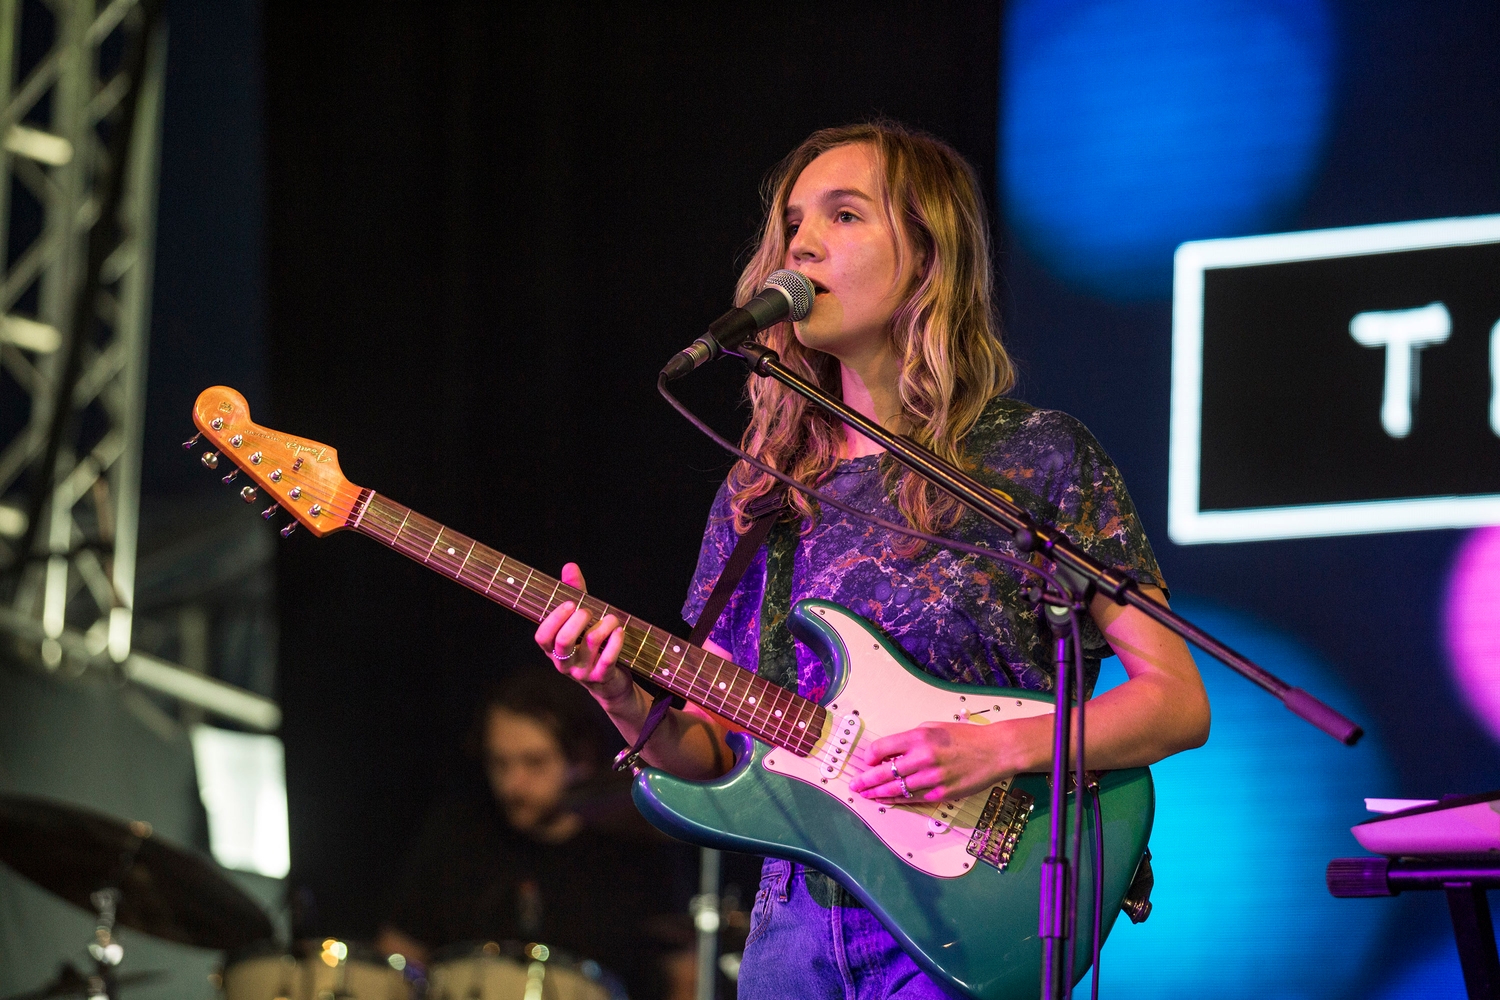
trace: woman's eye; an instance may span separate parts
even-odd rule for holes
[[[851,222],[857,220],[857,215],[851,211],[847,210],[840,210],[836,217],[839,222]]]
[[[789,237],[796,234],[800,224],[793,222],[786,223],[786,232]]]

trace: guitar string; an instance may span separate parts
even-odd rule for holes
[[[783,694],[789,695],[788,704],[806,700],[795,693],[765,682],[775,688],[769,701],[759,694],[755,708],[749,709],[750,723],[763,732],[774,732],[783,738],[778,745],[794,741],[801,737],[811,739],[814,745],[807,754],[807,758],[826,766],[837,761],[831,750],[832,729],[836,729],[837,722],[831,727],[828,739],[822,740],[807,731],[795,732],[787,729],[784,723],[778,724],[773,715],[777,701]],[[341,501],[342,491],[336,486],[330,491],[322,482],[294,469],[292,473],[283,473],[283,478],[301,486],[301,495],[320,502],[326,509],[343,517],[347,523],[352,519],[358,496],[365,491],[349,483],[356,491],[356,499],[347,507]],[[368,519],[379,524],[391,537],[390,547],[406,555],[399,546],[401,532],[405,527],[405,521],[398,524],[389,512],[373,501],[378,494],[370,490],[371,495],[367,500],[359,522],[363,524]],[[470,547],[459,569],[451,577],[462,584],[462,570],[477,549],[483,547],[500,559],[493,566],[482,552],[474,565],[494,570],[490,584],[486,586],[485,596],[493,597],[493,583],[508,556],[469,538]],[[711,665],[710,657],[717,661],[715,676],[727,665],[739,670],[745,669],[721,657],[689,644],[689,650],[679,658],[677,670],[689,665],[688,658],[695,648],[704,653],[694,670],[695,676],[688,686],[701,679],[705,667]],[[630,662],[637,661],[654,646],[660,644],[661,648],[656,658],[659,663],[665,654],[667,642],[674,637],[659,638],[651,633],[658,630],[643,621],[645,628],[638,634],[637,653]],[[511,604],[512,609],[520,611],[523,604],[536,615],[535,621],[550,613],[549,600],[544,603],[532,597],[528,583],[518,589],[516,598]],[[956,801],[949,823],[961,826],[973,825],[962,821],[962,817],[970,815],[977,819],[983,808],[977,802],[979,792]],[[940,810],[942,802],[923,799],[920,803],[886,802],[887,806],[905,809],[932,817]],[[851,754],[842,764],[840,771],[862,765],[859,771],[878,769],[888,764],[887,760],[869,763],[869,757],[861,758]],[[419,518],[437,529],[432,537],[433,549],[445,530],[468,538],[438,522],[419,514]],[[627,627],[633,616],[621,612],[604,602],[599,602],[603,605],[601,617],[610,613],[623,616],[622,625]],[[860,742],[867,744],[884,736],[866,724],[862,733]],[[744,706],[750,695],[748,691],[740,694],[740,714],[744,715]],[[720,712],[728,708],[728,697],[720,699]],[[827,707],[812,703],[813,714],[820,707],[828,714]],[[432,568],[431,556],[430,552],[422,562]],[[645,676],[655,676],[654,671],[640,671]],[[577,601],[587,597],[587,593],[580,593]],[[572,592],[577,589],[558,582]],[[380,496],[388,504],[396,503]],[[426,527],[418,537],[425,537]],[[706,692],[713,694],[711,686]],[[699,697],[700,703],[707,700]],[[825,749],[818,749],[820,743]],[[449,554],[456,555],[456,550]]]
[[[282,479],[293,480],[298,484],[302,486],[300,499],[305,496],[317,501],[322,505],[323,509],[341,515],[347,524],[354,514],[354,505],[358,503],[358,495],[364,492],[363,488],[349,484],[356,492],[356,499],[347,507],[341,501],[341,492],[337,486],[332,487],[331,493],[321,480],[314,479],[294,468],[292,472],[284,473]],[[695,669],[695,680],[701,677],[704,667],[710,665],[707,656],[719,660],[721,664],[717,669],[722,671],[722,665],[729,665],[738,670],[746,670],[730,661],[697,647],[689,646],[688,653],[684,653],[678,661],[679,669],[683,666],[688,665],[687,658],[693,649],[700,649],[705,655]],[[757,702],[756,708],[750,710],[751,722],[760,722],[757,728],[774,730],[784,728],[778,725],[771,715],[767,715],[763,720],[756,717],[766,703],[763,697]],[[513,609],[519,611],[522,599],[526,601],[529,609],[546,609],[546,613],[550,613],[546,602],[536,602],[530,597],[529,588],[523,587],[518,592],[518,600],[511,605]],[[364,518],[381,519],[387,528],[395,522],[383,511],[375,508],[368,500],[362,514],[360,523],[364,523]],[[636,657],[632,657],[632,662],[639,658],[639,653],[648,650],[647,641],[655,642],[655,637],[651,635],[651,631],[659,631],[648,623],[642,622],[644,634],[638,644],[638,652]],[[806,757],[827,765],[838,759],[832,755],[831,750],[825,751],[826,755],[815,750],[810,750]],[[462,537],[468,538],[438,522],[419,514],[422,520],[430,522],[437,530],[432,539],[434,546],[445,530],[450,531]],[[883,738],[885,735],[866,725],[862,730],[860,742],[866,743]],[[614,613],[619,617],[623,615],[622,623],[634,620],[634,616],[621,612],[604,602],[600,602],[605,610],[605,614]],[[798,732],[787,731],[784,735],[794,740],[805,736],[813,740],[815,745],[819,742],[818,738],[806,730]],[[920,809],[924,807],[930,807],[933,811],[937,810],[941,803],[923,800],[923,806],[920,807],[899,802],[892,803],[903,808],[909,808]],[[507,558],[503,553],[490,549],[500,558],[501,562],[492,567],[482,557],[474,564],[488,568],[499,569]],[[959,808],[962,813],[967,813],[971,811],[967,806],[968,802],[978,797],[980,793],[974,793],[957,801],[965,804]],[[397,544],[402,526],[390,530],[392,541],[389,546],[400,552]],[[889,758],[877,762],[866,764],[864,770],[876,769],[889,764]],[[480,548],[482,543],[472,539],[468,539],[471,543],[471,547],[466,559],[474,554],[474,549]],[[844,767],[858,763],[864,762],[852,756],[844,762]],[[461,583],[462,566],[450,577]],[[742,712],[749,693],[741,693],[740,706]],[[831,714],[827,707],[811,703],[814,716],[817,708],[822,708],[826,713]],[[793,695],[793,701],[809,701],[794,692],[786,692]],[[370,491],[372,501],[375,496],[379,496],[388,503],[396,503],[391,501],[374,491]],[[832,729],[836,728],[837,721],[834,726],[830,728],[830,740],[822,741],[825,746],[831,747]],[[721,711],[727,708],[728,703],[727,698],[720,698]],[[243,470],[244,469],[231,453],[230,460]],[[787,691],[766,681],[769,686],[777,688],[777,692]],[[287,506],[283,500],[278,497],[276,502],[283,507]],[[424,560],[424,564],[431,566],[430,555]],[[651,671],[647,671],[642,675],[650,677],[655,676]],[[658,660],[666,653],[663,646],[662,653],[658,656]],[[262,486],[274,495],[276,494],[270,488]],[[571,590],[577,590],[565,584],[561,584]],[[488,587],[485,592],[488,597],[491,591]],[[583,598],[588,596],[586,592],[579,595]],[[712,694],[712,688],[708,688],[708,693]],[[955,813],[954,817],[956,821],[958,813]],[[745,671],[753,677],[753,673]]]
[[[749,709],[750,723],[763,732],[773,732],[782,737],[779,743],[793,742],[800,738],[810,738],[815,746],[805,755],[814,761],[827,765],[838,760],[832,753],[831,744],[832,731],[828,740],[822,740],[805,730],[798,732],[791,731],[783,724],[778,724],[773,717],[775,701],[785,689],[776,686],[778,691],[772,693],[773,698],[770,702],[760,695],[755,708]],[[302,486],[301,494],[323,503],[327,509],[343,516],[346,522],[351,519],[354,511],[354,505],[346,506],[340,502],[341,492],[335,485],[330,493],[319,480],[315,480],[308,475],[296,470],[283,474],[283,479],[289,479]],[[391,536],[391,547],[400,552],[398,545],[400,532],[404,528],[404,524],[394,526],[394,519],[377,505],[367,501],[361,520],[365,518],[381,522]],[[639,636],[637,653],[632,662],[639,659],[641,653],[648,651],[659,642],[663,642],[661,650],[657,657],[658,662],[665,654],[665,643],[650,633],[654,630],[648,623],[642,623],[645,627],[644,634]],[[542,610],[543,614],[538,614],[538,620],[548,611],[547,602],[538,603],[530,595],[529,587],[523,586],[518,592],[517,598],[512,604],[512,608],[519,611],[523,602],[533,611]],[[700,680],[705,667],[710,665],[709,656],[720,661],[715,671],[716,677],[725,665],[733,666],[737,670],[745,669],[703,649],[704,655],[696,667],[694,681]],[[840,770],[863,764],[860,771],[880,768],[889,761],[869,762],[869,758],[852,755],[846,760]],[[896,802],[890,804],[920,812],[937,812],[941,803],[923,799],[921,805]],[[501,560],[492,567],[482,553],[475,565],[495,570],[495,577],[507,557],[495,550],[491,550]],[[972,809],[968,807],[969,802],[977,797],[977,793],[957,801],[963,804],[954,813],[953,820],[957,821],[959,816],[980,809],[977,805]],[[884,736],[868,724],[864,729],[860,742],[867,744]],[[424,521],[428,521],[437,529],[432,538],[434,549],[443,532],[451,529],[422,515],[418,515]],[[465,564],[474,553],[474,549],[482,547],[480,542],[470,539],[471,547],[465,558]],[[744,707],[751,694],[747,691],[740,694],[740,714],[744,715]],[[688,665],[688,656],[694,647],[690,646],[688,654],[684,654],[678,661],[678,669]],[[603,614],[611,613],[622,614],[607,604],[603,604]],[[728,708],[728,697],[720,697],[720,712]],[[452,575],[455,580],[462,582],[462,566]],[[632,620],[633,616],[625,614],[623,621],[626,625]],[[486,596],[492,596],[492,584],[486,588]],[[793,695],[793,700],[805,700],[791,692],[786,692]],[[656,676],[650,671],[643,671],[644,676]],[[431,566],[430,554],[423,562]],[[827,712],[826,706],[817,706],[814,702],[813,709],[821,707]],[[817,749],[820,742],[827,750]],[[713,694],[711,686],[707,692]],[[702,702],[707,699],[701,698],[696,699]],[[395,503],[387,499],[386,503]],[[354,487],[362,493],[362,489]],[[371,491],[373,501],[374,491]],[[579,596],[586,597],[586,593]]]
[[[311,478],[306,474],[295,471],[283,474],[283,479],[291,480],[294,484],[302,486],[301,493],[297,499],[301,499],[305,496],[310,499],[320,501],[324,508],[331,512],[343,516],[346,522],[352,519],[354,509],[353,505],[347,506],[341,501],[341,491],[335,486],[331,492],[318,481]],[[660,640],[650,634],[651,627],[646,625],[645,636],[638,636],[641,640],[638,646],[638,653],[632,660],[639,659],[639,652],[649,652]],[[755,719],[756,714],[763,710],[759,707],[751,709],[752,720],[762,722],[764,726],[773,729],[778,728],[778,724],[770,712],[775,710],[769,710],[763,719]],[[375,505],[368,505],[363,516],[373,520],[389,520],[386,514]],[[455,534],[461,534],[437,522],[431,522],[438,530],[432,539],[434,546],[444,529]],[[633,617],[605,604],[603,609],[605,613],[615,613],[628,623]],[[392,547],[401,552],[400,546],[396,544],[399,540],[397,536],[402,526],[397,527],[392,531],[388,522],[387,527],[392,537]],[[533,610],[536,606],[532,602],[529,591],[522,591],[519,595]],[[482,557],[475,563],[487,569],[498,569]],[[720,711],[726,709],[729,703],[728,698],[720,698]],[[695,669],[700,677],[706,665],[706,661],[699,663]],[[749,692],[742,692],[741,697],[741,710],[749,697]],[[478,548],[480,544],[471,539],[472,547],[468,555],[473,555],[473,548]],[[454,573],[453,577],[462,582],[461,570]],[[786,736],[794,738],[802,734],[794,732],[787,732]],[[511,606],[520,611],[520,599]],[[431,552],[424,560],[425,563],[431,565]],[[657,656],[658,661],[665,652],[664,647]],[[678,664],[687,666],[685,656]],[[765,699],[760,697],[757,706],[765,703]],[[502,561],[506,558],[503,554],[496,552]],[[812,710],[814,714],[819,706],[813,705]],[[427,521],[432,520],[421,515],[417,515]],[[545,615],[538,615],[534,620],[538,620]],[[808,714],[805,708],[800,714]],[[646,671],[645,676],[654,676]],[[711,687],[707,692],[712,694]],[[722,661],[726,664],[730,661]],[[388,504],[394,501],[387,501]]]
[[[782,689],[777,686],[779,691],[773,692],[772,700],[768,701],[761,695],[757,696],[758,700],[749,712],[751,725],[763,732],[770,732],[782,737],[780,743],[793,742],[800,737],[811,739],[814,745],[806,756],[816,762],[828,765],[837,761],[837,757],[832,754],[831,731],[829,740],[822,740],[805,730],[801,732],[795,732],[776,722],[773,714]],[[344,517],[346,523],[351,520],[354,512],[354,505],[346,506],[341,502],[341,492],[336,486],[332,488],[332,492],[319,481],[294,469],[293,473],[283,473],[283,479],[289,479],[302,486],[301,493],[324,504],[327,509]],[[361,520],[367,517],[374,521],[380,521],[391,537],[391,547],[399,551],[400,533],[406,524],[396,525],[391,515],[372,502],[375,491],[371,491],[372,497],[367,501]],[[643,634],[638,636],[637,655],[631,658],[633,662],[640,658],[640,654],[649,652],[652,646],[661,643],[661,649],[657,656],[658,663],[666,652],[665,640],[651,634],[653,629],[647,624]],[[519,611],[524,602],[532,612],[541,611],[537,620],[550,610],[547,606],[548,602],[538,603],[531,597],[529,586],[524,586],[518,591],[516,600],[512,602],[512,608]],[[705,667],[711,665],[710,656],[720,661],[715,670],[715,677],[722,670],[724,665],[734,666],[738,670],[744,669],[703,649],[703,656],[695,669],[694,682],[700,679]],[[500,561],[491,566],[482,552],[475,565],[495,570],[491,582],[486,588],[486,596],[493,596],[493,580],[507,557],[491,549]],[[863,764],[861,771],[881,768],[887,761],[870,762],[868,757],[860,757],[852,755],[841,765],[840,770]],[[916,811],[936,813],[940,807],[940,803],[923,799],[921,805],[910,805],[898,802],[891,804]],[[454,580],[462,582],[462,570],[476,549],[481,547],[477,541],[470,539],[470,548],[465,557],[465,561],[453,575]],[[437,528],[432,538],[434,549],[444,530],[452,530],[438,522],[434,522],[422,515],[418,515],[424,521],[428,521]],[[883,735],[867,725],[864,730],[862,742],[867,745],[872,741],[880,739]],[[955,812],[952,820],[957,821],[960,815],[972,812],[967,803],[975,796],[968,796],[958,802],[964,803]],[[689,665],[688,657],[694,647],[690,646],[689,651],[678,660],[678,670]],[[740,715],[744,714],[745,705],[751,694],[747,691],[740,694]],[[619,613],[608,604],[603,605],[601,617],[612,612]],[[728,697],[720,697],[720,712],[728,709]],[[622,623],[627,625],[634,617],[626,614]],[[788,703],[798,700],[805,700],[791,692],[786,692],[794,696]],[[646,676],[656,676],[652,671],[641,671]],[[430,566],[431,552],[423,561]],[[819,742],[828,749],[818,750]],[[696,700],[703,702],[707,700],[700,697]],[[814,718],[816,709],[824,706],[814,706]],[[586,597],[586,594],[580,594],[580,598]],[[707,692],[712,694],[711,686]],[[395,503],[387,499],[386,503]]]
[[[770,700],[759,694],[751,701],[751,691],[728,692],[721,686],[727,693],[716,698],[712,687],[705,688],[702,696],[690,690],[695,699],[711,708],[710,699],[719,701],[718,711],[728,711],[736,693],[740,694],[738,709],[740,716],[749,715],[749,724],[762,732],[776,734],[772,741],[778,744],[794,745],[805,738],[816,745],[818,738],[805,724],[793,730],[789,724],[804,716],[803,722],[813,721],[821,706],[807,702],[790,692],[786,707],[793,708],[792,713],[782,715],[779,722],[775,714],[781,692],[786,690],[777,687]],[[421,527],[417,537],[424,541],[430,538],[434,548],[445,530],[470,542],[471,546],[460,569],[454,572],[440,561],[434,564],[431,551],[422,561],[426,564],[463,584],[465,575],[462,571],[476,550],[482,548],[494,554],[502,562],[493,564],[482,552],[471,563],[477,567],[496,571],[486,589],[486,596],[496,596],[493,585],[494,576],[507,557],[421,514],[417,516],[429,524]],[[301,472],[283,473],[282,479],[302,487],[299,497],[323,502],[329,512],[343,516],[346,522],[353,520],[354,506],[342,503],[343,491],[335,486],[331,492],[319,482]],[[367,503],[360,523],[368,523],[391,536],[391,547],[404,554],[415,554],[404,550],[412,547],[404,544],[400,534],[406,526],[405,522],[398,524],[378,503]],[[641,622],[644,628],[631,629],[627,637],[637,640],[637,652],[630,660],[636,662],[655,653],[658,662],[665,656],[667,642],[676,638],[669,635],[652,635],[654,629],[647,623]],[[702,648],[689,645],[689,652],[676,661],[678,672],[684,667],[692,667],[696,673],[691,683],[699,682],[708,667],[714,667],[716,678],[726,665],[741,669],[729,661],[703,650],[699,663],[695,665],[687,660],[692,650]],[[550,609],[550,599],[546,602],[537,602],[528,586],[518,591],[513,602],[502,592],[499,596],[517,610],[539,621]],[[615,613],[628,629],[631,622],[640,620],[594,599],[601,605],[602,614]],[[642,676],[657,676],[653,671],[641,670]],[[823,760],[819,754],[810,753],[815,760]],[[804,702],[800,709],[795,703],[799,701]],[[382,497],[386,504],[395,504]],[[755,707],[747,708],[747,702]]]

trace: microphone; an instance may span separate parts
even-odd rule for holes
[[[729,310],[710,325],[707,332],[688,347],[672,357],[661,372],[668,380],[685,374],[731,350],[763,330],[785,320],[800,321],[810,313],[816,292],[810,280],[796,270],[781,269],[768,276],[762,291],[740,307]]]

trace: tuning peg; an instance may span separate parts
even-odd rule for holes
[[[216,468],[220,457],[214,452],[210,451],[205,453],[201,457],[201,461],[204,466],[211,470]]]
[[[262,512],[261,516],[266,520],[270,520],[277,512],[280,508],[278,503],[272,503],[269,507]]]
[[[297,521],[293,521],[281,529],[280,533],[283,538],[289,537],[297,527]]]
[[[222,482],[227,485],[231,483],[237,476],[240,471],[236,468],[231,470],[226,476],[222,477]]]
[[[240,494],[243,500],[247,503],[253,503],[257,498],[257,490],[252,486],[247,485],[241,490]]]
[[[202,437],[202,433],[200,432],[193,436],[193,437],[182,443],[182,447],[187,451],[191,451]]]

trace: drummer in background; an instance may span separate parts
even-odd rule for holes
[[[604,830],[569,805],[569,791],[606,771],[602,728],[594,702],[582,690],[551,670],[523,669],[482,703],[476,728],[488,790],[447,799],[429,815],[409,855],[376,945],[386,954],[398,953],[423,964],[489,941],[538,942],[599,963],[622,978],[634,998],[659,994],[661,948],[651,949],[642,925],[653,915],[686,908],[680,863],[659,840]]]

